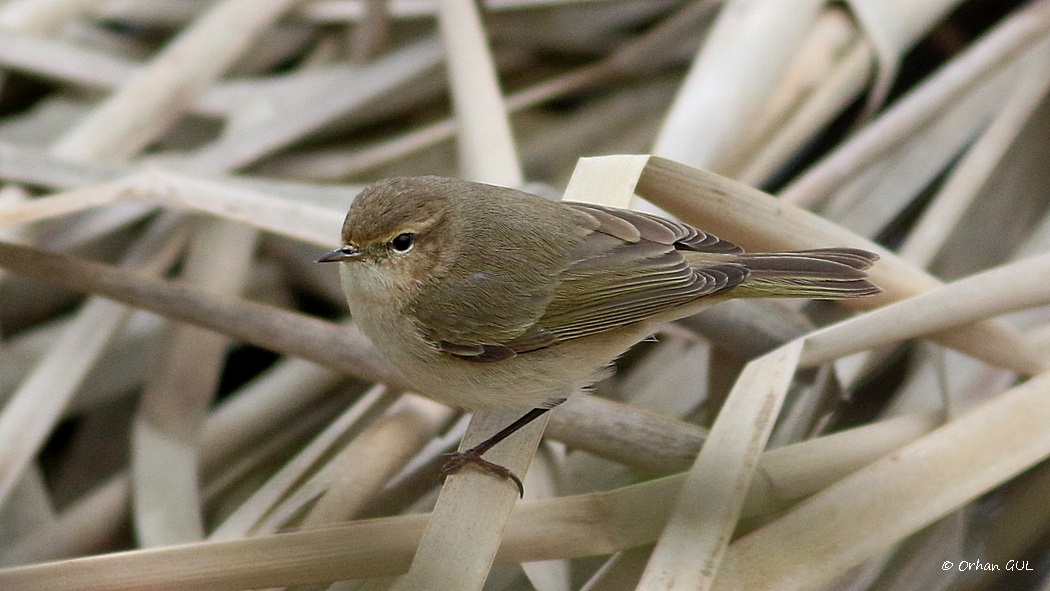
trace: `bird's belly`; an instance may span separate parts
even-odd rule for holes
[[[610,333],[569,341],[547,348],[522,354],[496,362],[471,361],[430,349],[428,354],[409,356],[400,355],[391,359],[407,380],[423,394],[450,405],[471,410],[485,410],[510,407],[525,408],[541,406],[567,397],[579,389],[590,385],[600,377],[601,370],[647,333],[615,331]]]
[[[380,314],[381,307],[367,305],[358,299],[350,304],[352,315],[362,331],[388,360],[419,393],[449,405],[470,410],[486,410],[498,408],[525,408],[541,406],[568,396],[577,390],[594,383],[602,369],[636,342],[651,333],[651,329],[637,325],[569,341],[495,362],[470,361],[438,350],[424,339],[412,321],[404,314]]]

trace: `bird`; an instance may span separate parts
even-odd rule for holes
[[[585,203],[550,200],[515,189],[437,176],[381,179],[361,191],[350,206],[341,230],[341,245],[317,260],[340,263],[340,278],[352,319],[406,381],[421,393],[446,404],[473,411],[507,408],[529,409],[518,421],[471,449],[453,454],[444,468],[450,474],[469,462],[513,481],[522,493],[521,480],[507,469],[481,458],[483,452],[564,400],[568,394],[591,385],[616,358],[666,324],[728,299],[761,297],[854,298],[875,295],[882,290],[867,279],[867,271],[879,256],[858,248],[836,247],[784,252],[748,253],[738,246],[685,223],[642,212]]]

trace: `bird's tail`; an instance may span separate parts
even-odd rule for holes
[[[750,271],[749,276],[733,290],[738,297],[800,297],[820,299],[837,299],[869,296],[882,292],[881,288],[866,280],[866,270],[878,259],[878,255],[864,250],[848,248],[826,248],[810,250],[773,253],[742,253],[735,256],[735,262],[744,266]]]

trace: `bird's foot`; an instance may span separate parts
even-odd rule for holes
[[[519,497],[523,497],[524,491],[521,479],[510,470],[505,467],[481,458],[484,451],[475,447],[462,452],[453,452],[445,455],[445,460],[442,466],[441,471],[443,478],[457,472],[466,465],[470,464],[498,477],[512,481],[518,489]]]

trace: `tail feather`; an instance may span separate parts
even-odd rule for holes
[[[860,249],[841,247],[836,248],[826,248],[796,251],[791,251],[784,253],[779,253],[784,255],[817,258],[837,262],[858,270],[865,270],[869,268],[879,259],[878,255],[872,252]]]
[[[736,255],[736,262],[746,267],[750,273],[747,279],[734,289],[737,296],[754,297],[803,297],[821,299],[836,299],[869,296],[882,292],[881,288],[866,280],[866,270],[878,259],[878,255],[867,251],[849,248],[826,248],[810,250],[775,253],[745,253]]]

